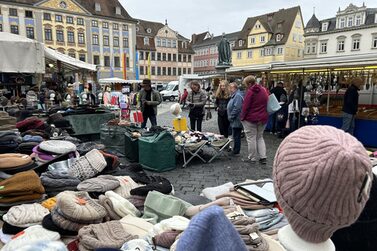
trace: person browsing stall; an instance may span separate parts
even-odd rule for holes
[[[205,112],[204,108],[206,103],[207,97],[204,91],[201,90],[200,84],[196,81],[192,81],[191,84],[191,90],[188,95],[187,99],[187,103],[189,107],[189,114],[191,130],[195,130],[200,131],[202,130],[202,123]]]
[[[162,101],[160,94],[160,93],[152,89],[151,84],[151,80],[149,79],[144,79],[142,83],[142,88],[139,93],[138,100],[141,107],[141,110],[143,115],[143,119],[142,128],[146,128],[147,120],[149,119],[151,123],[152,127],[157,125],[157,107]]]

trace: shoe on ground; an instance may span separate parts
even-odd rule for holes
[[[266,165],[267,163],[267,159],[265,158],[263,158],[259,160],[260,164]]]
[[[252,158],[254,159],[247,158],[246,159],[242,159],[243,162],[248,163],[256,163],[257,162],[256,159]]]

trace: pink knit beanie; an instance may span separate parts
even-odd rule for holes
[[[276,154],[273,169],[275,192],[279,203],[292,228],[298,236],[309,242],[316,243],[323,242],[330,238],[335,231],[350,225],[355,222],[361,213],[369,197],[372,178],[372,167],[363,145],[355,138],[349,134],[330,126],[306,126],[291,134],[282,142]]]

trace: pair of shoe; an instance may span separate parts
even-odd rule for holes
[[[258,161],[254,158],[251,159],[249,158],[245,159],[242,159],[243,162],[255,163]],[[265,165],[267,164],[267,159],[265,158],[261,158],[259,161],[260,164]]]
[[[267,159],[266,158],[262,158],[259,160],[260,164],[265,165],[267,164]]]

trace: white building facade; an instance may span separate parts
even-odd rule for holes
[[[377,52],[377,9],[372,9],[368,8],[364,5],[360,7],[350,4],[346,9],[342,11],[339,9],[335,18],[319,21],[314,14],[305,27],[305,44],[304,59],[328,57],[374,53]]]

